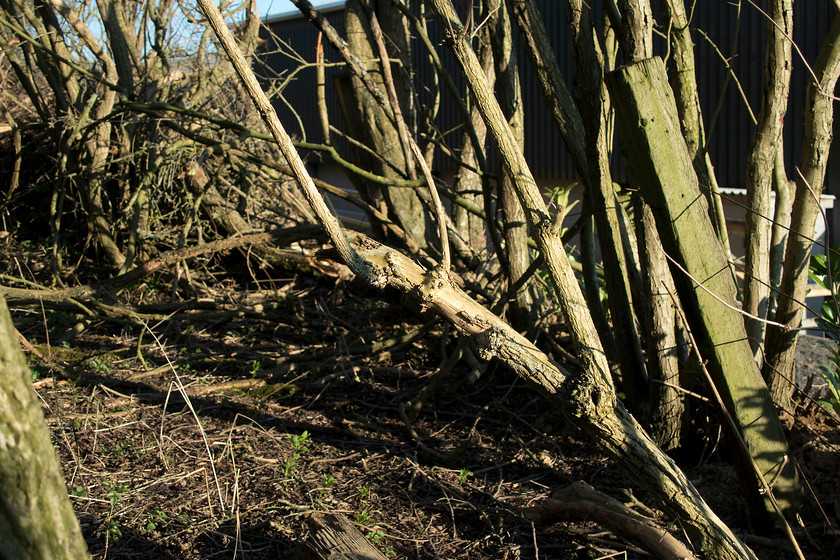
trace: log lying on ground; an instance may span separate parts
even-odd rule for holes
[[[546,524],[566,519],[582,519],[594,521],[640,546],[658,560],[694,560],[695,556],[685,545],[662,528],[657,526],[650,520],[630,509],[620,502],[596,490],[583,482],[576,482],[567,487],[554,492],[551,498],[545,500],[539,505],[523,509],[526,517],[537,523]]]
[[[312,514],[305,521],[311,532],[309,539],[294,555],[295,560],[387,560],[387,557],[376,549],[354,525],[351,521],[341,514]]]

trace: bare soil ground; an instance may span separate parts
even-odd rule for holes
[[[493,365],[477,381],[460,361],[425,404],[409,431],[400,409],[424,390],[455,347],[456,338],[440,323],[407,312],[395,298],[351,284],[291,275],[258,282],[245,275],[225,277],[198,299],[183,301],[161,296],[171,278],[152,279],[131,289],[132,314],[100,309],[95,320],[80,320],[78,308],[10,302],[17,327],[27,342],[34,383],[63,464],[69,490],[92,554],[98,559],[287,558],[308,538],[304,518],[314,511],[346,514],[387,557],[464,559],[641,558],[645,555],[631,544],[585,519],[535,527],[521,512],[572,481],[582,480],[627,502],[629,492],[653,509],[657,507],[621,470],[549,408],[539,393]],[[838,558],[840,436],[838,424],[813,404],[805,403],[790,434],[795,458],[821,507],[797,534],[808,559]],[[742,535],[751,530],[738,482],[717,430],[703,420],[713,414],[699,405],[684,450],[676,457],[718,514]],[[786,541],[774,532],[747,540],[762,558],[794,557]],[[811,351],[804,359],[819,364],[820,356]],[[653,512],[662,523],[672,523],[663,514]]]

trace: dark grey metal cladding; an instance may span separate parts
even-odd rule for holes
[[[754,128],[737,85],[731,80],[725,91],[719,114],[713,118],[728,73],[722,60],[708,40],[695,31],[694,35],[699,92],[709,139],[710,154],[721,186],[742,187],[745,183],[745,161]],[[526,130],[525,154],[536,177],[547,179],[574,179],[574,169],[546,109],[521,44],[518,48],[525,106]],[[737,50],[731,64],[755,115],[759,112],[763,87],[767,25],[765,16],[749,3],[742,2]],[[813,64],[828,30],[835,6],[823,0],[803,0],[795,5],[794,39],[808,63]],[[737,6],[725,0],[706,0],[693,4],[691,28],[703,30],[725,56],[730,56],[737,23]],[[785,133],[789,174],[798,166],[803,135],[802,116],[806,87],[810,76],[801,58],[796,53]],[[315,101],[315,69],[309,68],[299,72],[282,94],[297,111],[311,141],[321,141]],[[568,34],[565,3],[552,0],[536,0],[570,88],[574,73],[572,48]],[[299,15],[266,19],[270,28],[308,61],[314,61],[317,30]],[[430,85],[432,71],[422,46],[416,41],[412,52],[415,63],[415,84],[422,104],[431,103]],[[447,91],[441,90],[441,109],[435,124],[441,132],[451,131],[462,119]],[[264,33],[263,38],[269,39],[262,48],[265,63],[276,72],[292,72],[297,65],[291,58],[274,53],[276,46]],[[327,96],[331,122],[341,129],[342,123],[337,98],[330,82],[346,71],[327,68]],[[284,103],[274,102],[282,119],[293,136],[301,137],[297,121]],[[330,5],[323,13],[334,27],[343,33],[343,9],[339,3]],[[440,48],[441,58],[463,91],[464,84],[447,49]],[[433,19],[429,18],[430,35],[434,44],[442,46],[442,36]],[[445,140],[449,146],[458,147],[460,132],[448,133]],[[453,165],[446,157],[439,157],[438,170],[452,169]],[[324,48],[328,62],[339,61],[337,54],[328,45]],[[659,40],[654,48],[664,57],[668,52],[665,40]],[[615,173],[617,181],[626,180],[617,155]],[[826,185],[831,191],[840,190],[840,176]],[[838,174],[840,165],[833,156],[829,174]],[[600,2],[592,2],[593,14],[600,14]],[[264,79],[268,77],[266,70],[259,70]]]

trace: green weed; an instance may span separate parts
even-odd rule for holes
[[[287,458],[283,469],[283,475],[284,479],[291,478],[303,453],[308,453],[310,450],[307,445],[310,441],[310,436],[307,430],[298,435],[288,435],[292,450],[291,456]]]

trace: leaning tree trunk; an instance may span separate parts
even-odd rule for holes
[[[0,296],[0,558],[16,558],[36,560],[75,560],[89,557],[86,544],[82,537],[78,521],[68,499],[65,483],[39,404],[32,388],[29,368],[17,343],[17,338],[5,300]]]
[[[682,137],[675,104],[662,60],[655,58],[627,66],[609,75],[607,81],[617,108],[619,129],[627,151],[630,170],[656,220],[665,253],[674,259],[676,287],[690,326],[699,342],[701,355],[709,361],[708,368],[723,399],[725,408],[735,420],[752,457],[767,480],[773,480],[774,495],[787,516],[792,519],[801,512],[804,502],[795,467],[787,459],[789,453],[783,428],[747,341],[743,320],[736,306],[736,287],[729,273],[728,262],[710,222],[705,197],[701,194],[691,160]],[[754,495],[760,486],[751,479],[749,485]]]

